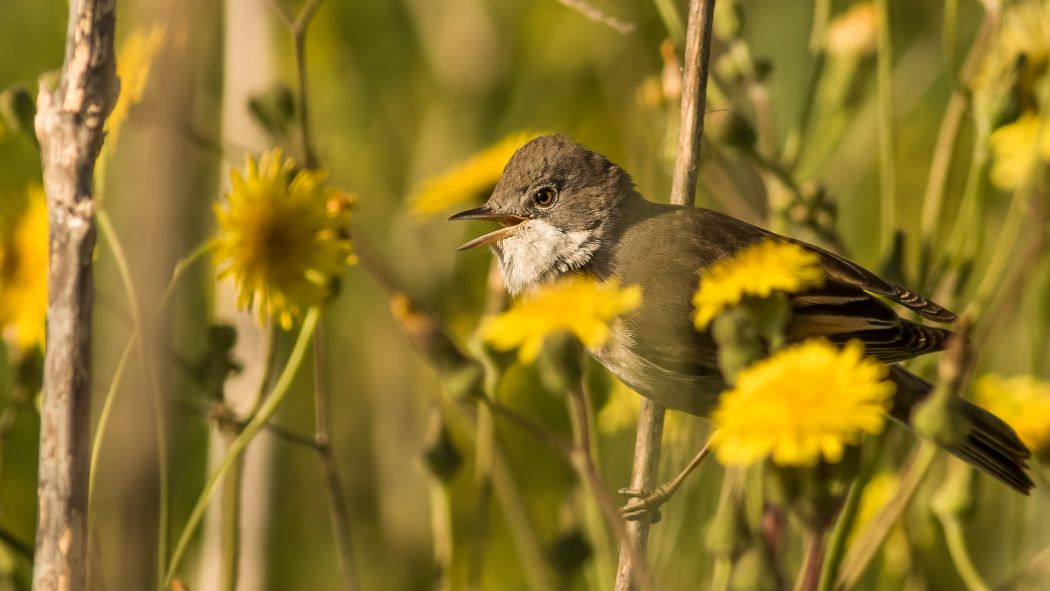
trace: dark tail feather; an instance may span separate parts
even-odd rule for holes
[[[1023,494],[1028,494],[1034,484],[1027,472],[1030,453],[1011,427],[994,415],[983,409],[966,401],[962,401],[962,412],[970,422],[970,432],[962,443],[946,448],[949,452],[978,469],[992,476]],[[907,424],[914,405],[926,397],[932,390],[932,385],[898,366],[892,366],[891,377],[897,385],[898,391],[894,402],[893,417]]]

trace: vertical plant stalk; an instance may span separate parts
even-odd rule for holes
[[[347,591],[353,591],[360,588],[357,576],[357,569],[353,555],[349,513],[346,502],[345,492],[331,445],[329,432],[331,423],[330,412],[330,389],[328,383],[327,348],[323,325],[319,325],[314,335],[314,386],[315,420],[314,442],[324,468],[326,486],[329,498],[329,510],[339,563],[343,578],[343,588]]]
[[[797,591],[816,591],[820,581],[823,563],[825,558],[825,553],[827,526],[821,526],[809,533],[806,543],[804,559],[800,575],[795,587]]]
[[[876,46],[877,50],[877,93],[879,121],[879,146],[882,255],[887,256],[891,250],[896,229],[896,192],[897,176],[895,159],[896,153],[895,120],[892,73],[893,67],[893,52],[889,6],[889,0],[876,0],[877,22]]]
[[[706,108],[706,92],[715,0],[690,0],[685,52],[680,125],[671,196],[671,203],[686,206],[691,205],[696,191],[704,113]],[[643,397],[638,424],[630,488],[637,490],[650,490],[655,484],[659,463],[665,408]],[[631,559],[632,552],[645,561],[650,523],[650,518],[643,517],[627,524],[627,531],[634,549],[621,545],[615,588],[619,591],[631,589],[635,574]]]
[[[103,125],[115,101],[116,89],[114,49],[115,0],[72,0],[70,6],[64,63],[58,88],[53,91],[42,84],[38,98],[35,125],[43,167],[43,180],[48,202],[50,238],[48,280],[47,345],[45,353],[39,453],[38,515],[33,589],[83,589],[86,582],[86,524],[90,439],[91,335],[93,298],[92,262],[95,240],[93,173],[103,139]]]

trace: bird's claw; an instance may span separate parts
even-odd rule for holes
[[[652,490],[623,488],[619,490],[619,494],[629,497],[627,504],[620,509],[620,513],[627,521],[636,521],[645,518],[649,519],[651,523],[656,523],[662,518],[659,508],[666,502],[673,492],[673,488],[664,485]]]

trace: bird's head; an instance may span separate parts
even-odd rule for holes
[[[501,272],[508,291],[515,294],[587,265],[617,222],[619,205],[633,190],[632,180],[625,171],[604,157],[560,135],[545,135],[532,140],[517,151],[509,161],[493,193],[484,206],[455,214],[449,220],[486,220],[500,223],[503,227],[465,243],[458,250],[464,250],[484,245],[490,246],[500,261]]]

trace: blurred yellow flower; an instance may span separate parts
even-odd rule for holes
[[[1027,374],[1008,378],[995,374],[987,374],[978,379],[974,385],[974,399],[976,403],[998,416],[1014,428],[1021,440],[1036,455],[1044,455],[1050,451],[1050,381],[1043,381]]]
[[[693,304],[695,308],[694,323],[698,329],[705,330],[714,317],[727,308],[737,304],[746,297],[767,298],[775,292],[793,293],[821,285],[825,279],[818,255],[804,250],[795,244],[768,239],[741,250],[730,259],[717,263],[701,275],[699,288],[693,298]]]
[[[543,134],[536,132],[520,132],[509,135],[437,176],[424,181],[415,188],[409,198],[411,214],[422,216],[436,215],[462,203],[492,190],[498,182],[506,164],[517,149],[532,139]]]
[[[30,186],[27,191],[27,197],[23,211],[13,220],[5,220],[0,238],[0,323],[3,327],[5,339],[19,348],[26,349],[44,345],[47,302],[48,242],[48,213],[43,189],[38,186]]]
[[[561,332],[573,333],[587,348],[599,347],[609,337],[609,324],[619,316],[640,306],[642,295],[640,286],[634,285],[621,288],[616,280],[603,283],[582,275],[573,275],[539,289],[502,314],[484,319],[480,327],[480,333],[483,340],[504,351],[519,348],[519,359],[530,363],[537,357],[547,336]]]
[[[1017,187],[1027,179],[1040,159],[1050,161],[1050,122],[1044,124],[1036,112],[1027,112],[1013,122],[997,128],[989,137],[993,161],[990,173],[991,182],[1000,189],[1011,190]]]
[[[141,101],[145,91],[154,58],[164,43],[167,29],[161,25],[154,25],[147,30],[139,29],[129,34],[117,52],[117,74],[120,80],[120,92],[107,123],[107,129],[111,138],[110,144],[115,144],[122,125],[127,118],[131,106]]]
[[[214,206],[219,232],[212,244],[214,258],[220,277],[232,276],[238,290],[238,306],[247,309],[253,308],[257,300],[256,316],[260,323],[275,317],[286,330],[304,309],[322,304],[333,294],[345,266],[354,262],[348,227],[352,196],[324,185],[325,174],[321,171],[296,170],[293,161],[283,158],[280,148],[264,153],[257,161],[250,156],[246,158],[245,173],[235,170],[231,172],[232,187],[224,202]]]
[[[726,464],[750,464],[771,456],[775,464],[798,466],[813,465],[822,459],[829,462],[840,461],[846,446],[858,443],[864,434],[878,434],[883,428],[895,385],[885,379],[888,370],[884,365],[864,357],[862,344],[854,340],[841,350],[825,340],[811,340],[779,351],[739,372],[735,388],[723,393],[712,417],[715,430],[711,443],[720,461]]]
[[[829,54],[841,56],[863,56],[875,52],[875,42],[878,25],[878,13],[872,2],[858,2],[836,17],[828,24],[826,36],[826,46]]]

